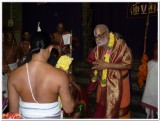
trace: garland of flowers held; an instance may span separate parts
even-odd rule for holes
[[[106,54],[104,56],[104,61],[108,63],[109,63],[110,55],[112,51],[114,43],[115,38],[113,33],[110,33],[110,37],[108,47],[107,46]],[[102,76],[101,81],[102,79],[101,83],[101,87],[105,87],[106,85],[107,71],[107,69],[103,69],[105,70],[102,70]],[[92,78],[92,82],[98,81],[97,80],[97,76],[98,72],[96,69],[94,72],[94,76]],[[98,47],[97,50],[98,52]]]

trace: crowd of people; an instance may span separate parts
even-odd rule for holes
[[[61,21],[56,27],[58,31],[50,35],[42,31],[31,34],[28,30],[23,32],[23,38],[18,44],[14,36],[14,34],[10,31],[5,34],[3,40],[3,65],[2,70],[3,74],[3,85],[2,89],[3,97],[3,112],[8,105],[7,113],[18,113],[22,118],[29,119],[40,119],[81,118],[92,118],[115,119],[121,119],[130,118],[130,85],[129,70],[131,69],[133,60],[131,50],[120,34],[111,32],[107,26],[103,24],[96,25],[93,32],[95,39],[96,46],[95,46],[86,59],[88,63],[92,65],[91,79],[86,90],[88,95],[96,90],[96,110],[93,117],[87,117],[87,107],[88,105],[86,96],[80,85],[77,84],[76,79],[72,73],[72,44],[72,36],[70,36],[70,44],[64,44],[63,35],[70,34],[72,33],[65,31],[64,25]],[[146,106],[146,112],[149,112],[147,100],[152,100],[145,96],[149,81],[154,81],[158,83],[158,71],[156,67],[157,61],[157,49],[154,50],[155,56],[152,62],[148,63],[149,70],[153,70],[153,72],[149,71],[146,84],[146,89],[143,96],[142,102],[144,107]],[[157,113],[157,102],[152,107],[154,113]],[[146,114],[148,119],[150,114]],[[158,96],[154,99],[158,100]],[[155,73],[154,77],[151,76]],[[157,91],[156,89],[153,94]]]

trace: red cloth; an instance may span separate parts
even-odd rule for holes
[[[100,99],[96,106],[96,111],[95,118],[104,118],[106,115],[106,87],[101,88],[102,90],[101,89],[101,94]]]

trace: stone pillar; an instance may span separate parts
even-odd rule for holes
[[[4,32],[3,30],[4,33],[6,29],[6,31],[8,30],[12,30],[15,36],[17,42],[19,42],[21,38],[22,24],[22,3],[14,2],[13,3],[9,2],[6,2],[2,3],[3,10],[2,11],[2,18],[3,16],[2,21],[3,19],[2,24]],[[9,27],[8,24],[8,20],[11,20],[9,19],[13,19],[13,27]]]
[[[92,12],[91,8],[90,3],[82,3],[82,32],[83,48],[83,57],[85,60],[88,54],[89,49],[92,45],[93,41],[92,43],[93,40],[92,39],[93,34],[91,26],[92,24]]]

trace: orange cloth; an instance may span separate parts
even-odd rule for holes
[[[128,106],[130,102],[130,89],[129,78],[129,74],[123,81],[123,89],[124,91],[122,93],[122,97],[121,101],[120,108],[124,108]],[[124,70],[123,72],[122,70],[122,76],[126,74],[127,72],[128,74],[128,70]]]
[[[119,119],[130,119],[131,118],[130,115],[130,110],[127,115],[119,117]]]

